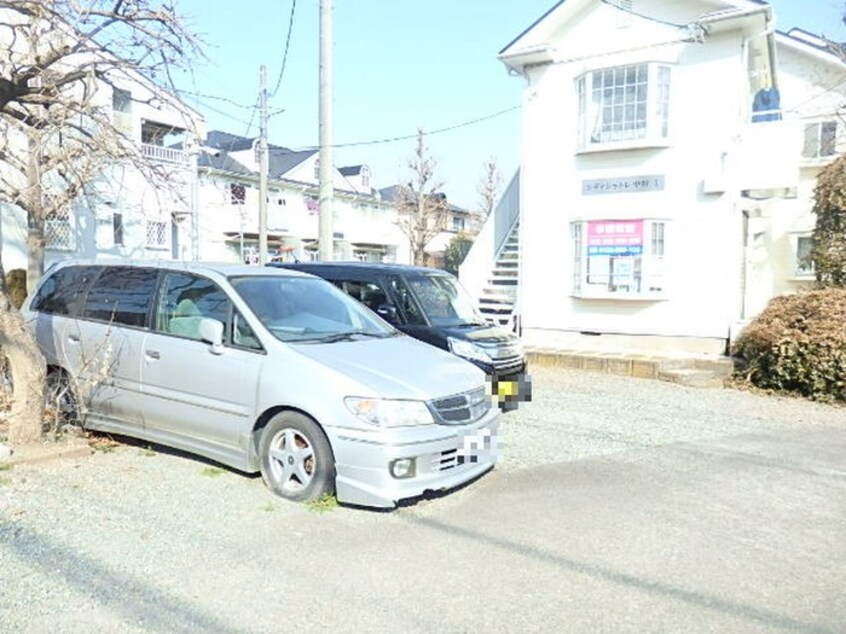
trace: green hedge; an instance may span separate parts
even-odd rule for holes
[[[738,361],[738,377],[762,388],[797,394],[823,401],[846,401],[846,288],[827,288],[774,298],[743,332],[731,349]]]

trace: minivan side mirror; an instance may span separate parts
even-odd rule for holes
[[[396,324],[398,320],[398,315],[396,307],[390,304],[383,304],[378,307],[376,311],[378,315],[390,323]]]
[[[224,324],[218,320],[207,318],[201,318],[199,325],[199,334],[202,341],[210,344],[210,352],[214,354],[218,355],[223,353],[223,340]]]

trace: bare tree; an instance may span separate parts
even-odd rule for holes
[[[92,182],[118,166],[135,170],[154,188],[172,189],[172,168],[145,158],[138,144],[113,115],[113,92],[128,84],[144,86],[142,94],[132,96],[133,100],[180,109],[182,105],[161,88],[171,85],[172,72],[200,51],[195,40],[185,28],[169,2],[151,0],[0,0],[0,41],[5,53],[0,58],[0,202],[23,211],[27,219],[28,285],[31,289],[44,271],[45,222],[58,218],[67,218],[74,204],[89,192]],[[43,398],[44,360],[8,298],[4,271],[0,265],[0,348],[8,358],[14,392],[9,435],[13,443],[33,440],[40,436]]]
[[[497,201],[502,182],[502,177],[498,167],[496,157],[490,156],[483,164],[483,173],[477,186],[477,191],[480,197],[477,212],[479,219],[479,225],[483,224],[491,214]]]
[[[429,257],[426,248],[430,241],[446,228],[449,209],[445,195],[439,191],[443,184],[435,178],[436,162],[425,143],[423,130],[419,129],[413,157],[407,162],[411,177],[408,182],[400,185],[398,194],[394,202],[398,213],[398,226],[409,241],[414,265],[427,266]]]

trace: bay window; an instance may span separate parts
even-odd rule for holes
[[[643,63],[591,71],[577,78],[576,83],[578,103],[578,149],[598,149],[610,144],[614,147],[654,142],[666,142],[668,135],[670,78],[670,66],[654,63]]]
[[[571,241],[573,257],[573,295],[582,297],[635,298],[661,297],[665,294],[664,270],[666,221],[651,219],[607,220],[579,221],[571,224]]]

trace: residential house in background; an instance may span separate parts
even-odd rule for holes
[[[115,258],[153,259],[191,257],[192,186],[196,178],[195,154],[167,146],[180,141],[184,147],[196,146],[195,139],[205,134],[203,116],[140,76],[125,74],[121,79],[112,78],[115,87],[102,82],[97,86],[101,107],[111,110],[114,126],[135,142],[141,156],[154,164],[174,186],[169,192],[151,185],[130,163],[105,166],[67,213],[48,217],[45,222],[45,266],[70,257],[92,259]],[[21,209],[1,204],[2,208],[2,256],[5,270],[27,267],[27,218]]]
[[[846,96],[846,65],[826,41],[799,29],[776,31],[773,7],[758,0],[568,0],[559,2],[498,54],[508,71],[524,80],[521,168],[461,269],[462,279],[479,296],[495,296],[506,321],[513,312],[527,344],[574,348],[669,350],[721,354],[740,327],[761,310],[771,297],[809,286],[814,273],[806,257],[813,228],[813,190],[819,169],[844,150],[843,122],[837,114]],[[488,287],[509,252],[514,291],[507,295]]]
[[[445,227],[432,238],[428,243],[425,250],[428,256],[428,265],[435,268],[442,268],[444,251],[455,236],[462,234],[473,238],[478,232],[478,214],[450,203],[445,193],[437,193],[441,200],[446,201],[447,211],[445,221]],[[402,189],[401,185],[393,185],[379,190],[379,194],[382,200],[390,203],[395,204],[401,194]]]
[[[211,131],[205,141],[198,158],[201,260],[258,262],[259,168],[256,139],[237,136],[220,131]],[[318,259],[319,187],[319,152],[315,149],[296,151],[278,145],[269,145],[268,208],[268,259],[283,261]],[[381,200],[370,184],[371,174],[367,165],[335,169],[333,211],[334,259],[386,262],[408,262],[408,248],[396,224],[393,206]]]

